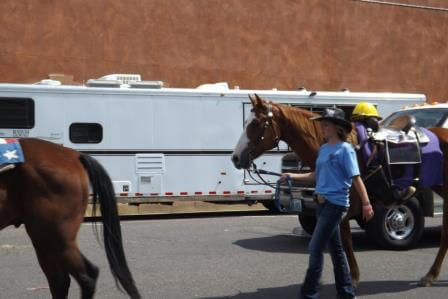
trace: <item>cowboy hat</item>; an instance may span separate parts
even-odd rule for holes
[[[325,108],[322,114],[319,116],[313,117],[309,119],[319,121],[325,120],[330,121],[337,125],[341,126],[343,128],[348,132],[346,133],[350,133],[352,129],[352,125],[349,121],[345,120],[345,114],[343,110],[338,108]]]

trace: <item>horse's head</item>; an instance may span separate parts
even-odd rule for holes
[[[245,124],[244,130],[232,155],[232,160],[236,168],[240,169],[242,168],[246,169],[250,167],[253,160],[265,152],[277,146],[280,139],[280,129],[275,119],[279,111],[277,107],[271,102],[264,101],[257,95],[254,97],[249,96],[252,104],[251,114]]]

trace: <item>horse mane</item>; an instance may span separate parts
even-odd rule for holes
[[[311,120],[310,118],[318,116],[318,114],[312,112],[298,107],[293,107],[282,104],[274,104],[280,111],[284,118],[288,120],[290,126],[294,127],[301,131],[305,138],[311,140],[317,141],[320,146],[325,142],[321,132],[320,126],[319,122]],[[358,145],[358,140],[356,130],[353,129],[347,137],[347,142],[351,143],[354,146]]]

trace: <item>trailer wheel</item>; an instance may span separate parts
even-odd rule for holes
[[[378,204],[374,206],[375,216],[371,221],[367,222],[366,229],[368,237],[374,241],[378,245],[383,248],[395,250],[406,250],[415,247],[419,241],[423,233],[425,221],[423,211],[417,199],[416,198],[412,198],[405,203],[401,205],[388,208]]]
[[[298,220],[304,231],[305,231],[309,234],[312,235],[316,225],[317,221],[316,216],[306,215],[302,213],[299,213],[298,216]]]

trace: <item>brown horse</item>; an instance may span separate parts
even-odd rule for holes
[[[311,121],[310,118],[317,115],[305,110],[265,101],[255,94],[255,98],[250,97],[253,106],[252,113],[246,123],[245,129],[231,157],[236,168],[249,168],[253,160],[267,151],[277,146],[279,140],[285,141],[306,165],[310,165],[314,170],[319,148],[323,141],[319,122]],[[440,272],[442,263],[448,247],[448,206],[447,202],[448,194],[448,176],[445,176],[443,186],[433,188],[444,200],[442,233],[440,247],[436,258],[428,273],[421,279],[420,285],[428,286],[437,279]],[[359,196],[353,188],[350,194],[350,209],[341,224],[341,235],[351,271],[353,282],[358,284],[360,272],[353,251],[349,220],[361,215],[361,202]],[[444,157],[444,165],[445,173],[448,173],[448,129],[435,128],[430,130],[435,133],[440,142]],[[356,145],[357,141],[356,134],[353,130],[348,140]]]
[[[108,174],[96,160],[88,156],[52,143],[37,139],[28,138],[19,140],[27,161],[0,175],[0,229],[13,225],[24,225],[35,249],[39,263],[47,278],[53,298],[67,298],[70,284],[70,274],[80,285],[82,298],[93,298],[99,270],[79,250],[76,239],[81,224],[83,220],[89,197],[89,180],[93,191],[93,208],[99,201],[103,224],[104,245],[111,271],[118,287],[122,287],[131,298],[141,298],[128,267],[123,249],[121,231],[113,186]]]

